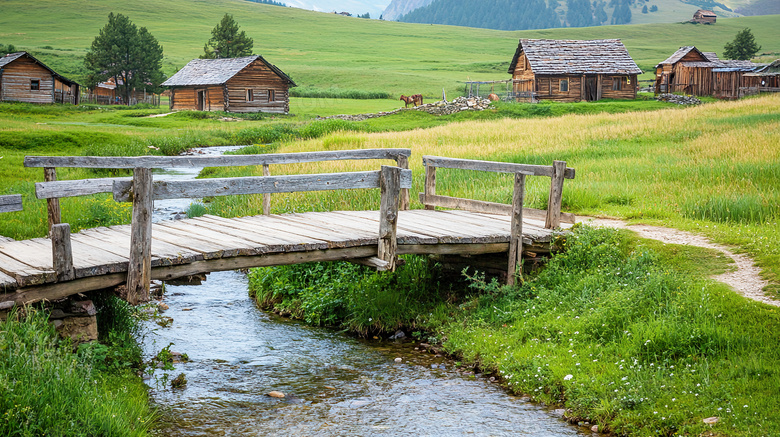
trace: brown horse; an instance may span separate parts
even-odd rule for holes
[[[401,95],[399,100],[403,101],[405,102],[405,106],[407,109],[409,104],[413,104],[415,107],[423,104],[423,98],[421,94],[416,94],[409,96]]]

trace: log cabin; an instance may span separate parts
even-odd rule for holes
[[[712,11],[707,10],[699,9],[694,14],[691,22],[695,23],[704,24],[715,24],[716,22],[717,15]]]
[[[697,96],[713,96],[721,98],[737,98],[743,74],[754,70],[758,66],[750,61],[734,60],[721,60],[713,52],[702,52],[693,46],[686,46],[679,49],[667,59],[656,65],[656,72],[655,93],[680,93]]]
[[[780,58],[767,65],[759,68],[751,72],[744,73],[742,77],[741,90],[743,94],[755,94],[759,92],[780,92]]]
[[[23,51],[15,53],[8,54],[0,58],[0,101],[14,101],[32,103],[62,103],[79,104],[80,85],[60,75],[28,53]]]
[[[595,101],[605,98],[620,99],[636,99],[637,87],[637,75],[642,73],[619,39],[595,40],[565,40],[521,39],[508,70],[513,79],[513,91],[517,99],[531,95],[536,100],[549,100],[562,102]]]
[[[217,59],[194,59],[161,85],[170,88],[170,110],[187,110],[210,111],[288,113],[289,109],[289,88],[297,85],[284,72],[257,54],[249,57]]]

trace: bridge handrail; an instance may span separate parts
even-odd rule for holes
[[[529,208],[523,208],[523,213],[533,218],[545,221],[545,227],[550,229],[560,226],[560,222],[569,223],[574,223],[574,214],[561,212],[562,191],[564,179],[575,179],[575,169],[566,167],[566,161],[554,161],[552,166],[522,164],[430,156],[423,156],[423,163],[426,169],[425,178],[425,191],[419,195],[420,202],[424,204],[426,209],[433,209],[437,206],[449,208],[462,209],[479,212],[498,214],[511,215],[512,207],[506,204],[438,195],[436,193],[436,168],[460,169],[504,173],[519,173],[531,176],[545,176],[551,178],[551,186],[547,211]]]
[[[20,194],[14,194],[10,195],[0,195],[0,213],[20,211],[24,210],[23,209],[22,198]]]

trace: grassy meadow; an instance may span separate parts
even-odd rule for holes
[[[620,38],[640,67],[646,72],[683,45],[695,45],[703,51],[722,52],[725,43],[732,40],[739,30],[749,27],[769,59],[780,57],[780,33],[776,25],[778,16],[762,16],[719,19],[716,26],[681,24],[648,24],[509,32],[449,26],[436,26],[361,19],[253,3],[242,0],[169,0],[162,4],[151,0],[120,2],[113,0],[91,4],[74,14],[74,3],[49,0],[37,1],[34,7],[22,0],[6,0],[0,3],[0,43],[31,51],[43,61],[66,76],[76,79],[84,78],[83,56],[100,29],[105,25],[109,12],[126,14],[136,25],[147,27],[164,48],[164,72],[170,76],[190,60],[200,55],[212,29],[226,12],[233,14],[241,28],[255,41],[254,49],[291,76],[300,87],[295,91],[306,95],[320,90],[381,92],[393,95],[423,93],[427,98],[440,97],[443,88],[450,98],[464,91],[462,82],[469,80],[508,80],[507,68],[520,38],[549,38],[582,39]]]

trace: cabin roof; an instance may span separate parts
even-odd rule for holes
[[[213,85],[221,85],[225,83],[249,65],[257,60],[261,61],[283,80],[292,86],[296,86],[292,79],[283,72],[277,67],[267,61],[260,55],[246,56],[248,57],[216,59],[195,59],[191,61],[175,74],[162,83],[163,86],[190,86]]]
[[[51,74],[62,82],[70,86],[75,84],[78,85],[78,83],[74,81],[70,80],[59,74],[31,55],[27,51],[19,52],[8,54],[0,58],[0,69],[22,57],[27,57],[32,60],[36,63],[50,72]]]
[[[589,40],[558,40],[536,39],[520,39],[516,52],[510,64],[508,72],[513,74],[520,55],[525,54],[535,74],[641,74],[642,72],[628,53],[625,47],[619,39]]]
[[[709,17],[717,17],[717,16],[713,11],[700,9],[694,14],[698,14],[702,16]]]
[[[707,59],[712,62],[716,62],[720,60],[716,52],[701,52],[705,57]]]
[[[700,55],[704,59],[712,60],[694,46],[682,46],[678,50],[665,60],[660,62],[656,67],[656,68],[662,65],[674,64],[678,62],[691,51],[694,51]]]
[[[769,64],[762,67],[758,69],[753,72],[745,74],[745,76],[776,76],[780,75],[780,59],[778,59]]]

